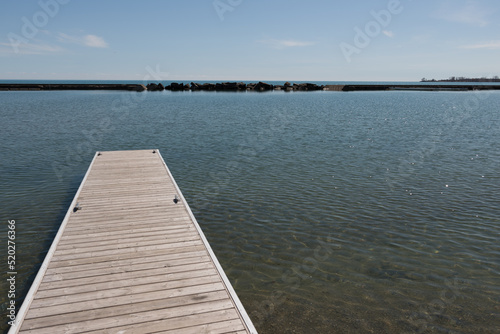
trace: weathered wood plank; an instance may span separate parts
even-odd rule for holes
[[[122,222],[119,220],[101,218],[103,220],[94,220],[96,224],[87,224],[87,226],[76,226],[68,227],[68,234],[74,232],[79,236],[83,235],[83,231],[96,231],[92,233],[100,233],[116,231],[124,231],[124,229],[133,229],[129,231],[133,231],[139,228],[151,229],[152,230],[158,228],[168,228],[173,229],[181,227],[180,223],[189,221],[182,217],[171,217],[168,222],[157,218],[145,219],[141,216],[139,219],[126,222]],[[182,226],[188,228],[192,228],[188,226]],[[151,224],[147,222],[151,220]],[[98,224],[100,221],[101,225]]]
[[[197,233],[193,230],[175,230],[171,233],[146,232],[135,234],[125,234],[113,236],[107,236],[100,239],[92,238],[94,239],[74,239],[70,241],[60,242],[58,249],[65,249],[84,248],[97,246],[105,244],[108,245],[118,245],[122,243],[133,242],[138,240],[142,241],[159,240],[157,239],[164,240],[165,242],[179,238],[191,237]]]
[[[181,242],[194,241],[199,240],[198,236],[194,233],[188,233],[187,235],[183,235],[179,236],[175,235],[174,236],[164,235],[159,237],[155,236],[147,238],[143,238],[138,240],[134,239],[120,243],[118,242],[114,243],[107,241],[100,242],[98,245],[92,245],[84,244],[79,247],[74,247],[64,248],[59,249],[59,254],[66,255],[73,254],[77,254],[82,252],[98,252],[110,250],[119,250],[124,248],[126,249],[140,246],[155,245],[163,245],[166,243],[176,243]]]
[[[206,255],[203,256],[193,257],[182,259],[171,260],[167,262],[165,261],[159,261],[117,266],[79,271],[68,271],[63,268],[56,268],[47,270],[46,276],[48,281],[51,281],[55,276],[56,280],[71,280],[80,278],[98,276],[135,271],[144,271],[147,276],[147,271],[161,267],[166,268],[189,264],[202,263],[210,263],[210,258]]]
[[[129,267],[131,270],[136,265],[140,264],[145,265],[152,263],[155,265],[163,265],[167,264],[172,267],[175,263],[174,261],[184,260],[191,261],[187,259],[197,258],[201,262],[205,261],[210,262],[210,259],[207,253],[203,251],[196,251],[187,253],[186,252],[162,255],[136,258],[128,258],[117,260],[96,262],[84,264],[68,266],[54,265],[50,265],[45,275],[57,274],[62,272],[67,273],[82,271],[88,272],[91,270],[104,270],[108,275],[109,271],[104,269],[116,267]],[[187,264],[188,262],[183,263]]]
[[[63,281],[57,277],[51,277],[40,284],[39,290],[52,289],[85,285],[97,283],[118,281],[139,278],[144,279],[144,271],[133,271],[131,272],[121,273],[97,276],[68,280]],[[202,262],[204,263],[200,263],[164,268],[159,268],[148,271],[148,278],[153,276],[162,275],[166,277],[170,274],[185,272],[193,272],[193,271],[210,269],[215,271],[215,269],[211,263]]]
[[[221,334],[225,333],[240,334],[247,333],[240,321],[238,319],[234,320],[230,320],[200,325],[181,328],[177,328],[173,330],[169,330],[161,333],[168,334],[187,334],[200,333]]]
[[[127,280],[121,280],[98,283],[90,283],[86,284],[47,290],[39,289],[36,298],[45,298],[63,295],[79,294],[81,293],[102,291],[117,288],[144,284],[144,277],[138,278],[131,278]],[[216,272],[212,267],[211,269],[206,269],[193,271],[164,274],[153,276],[148,276],[148,284],[163,282],[170,282],[174,284],[175,282],[193,278],[210,276],[216,274]]]
[[[48,324],[40,319],[32,319],[26,326],[30,333],[44,334],[61,333],[67,334],[76,333],[81,333],[83,328],[87,333],[149,333],[167,330],[184,326],[186,322],[193,321],[204,323],[209,322],[217,322],[223,320],[237,319],[237,315],[227,298],[227,294],[223,290],[216,293],[195,296],[208,301],[204,303],[197,302],[191,297],[180,298],[169,307],[168,300],[158,300],[147,303],[139,303],[135,305],[140,309],[145,306],[144,312],[137,312],[129,305],[107,309],[95,315],[92,321],[86,320],[89,318],[86,311],[55,317],[50,317],[48,323],[55,321],[56,325],[42,327],[37,326]],[[214,307],[216,310],[209,312],[206,311]],[[62,324],[57,324],[60,319],[64,320]],[[147,307],[154,307],[149,311]]]
[[[99,309],[121,305],[127,305],[132,306],[137,303],[149,301],[159,300],[183,296],[195,295],[208,292],[224,291],[224,285],[220,282],[212,283],[183,288],[149,292],[145,293],[125,295],[117,297],[111,298],[95,299],[89,302],[73,303],[65,304],[61,306],[57,304],[53,305],[46,305],[43,307],[38,307],[38,299],[33,300],[30,310],[25,319],[37,318],[54,315],[71,313],[91,309]]]
[[[104,242],[114,242],[114,240],[123,240],[131,240],[139,238],[156,237],[160,238],[166,236],[172,237],[177,236],[184,236],[195,232],[195,229],[183,228],[172,230],[147,231],[134,233],[127,233],[124,230],[123,233],[113,234],[106,233],[98,237],[93,237],[74,235],[74,238],[70,239],[66,238],[62,238],[59,244],[59,249],[64,249],[64,247],[71,248],[78,246],[82,246],[96,244]]]
[[[124,333],[154,333],[166,331],[173,331],[202,324],[208,324],[220,322],[237,319],[238,315],[234,309],[227,309],[223,310],[220,310],[198,314],[172,318],[165,321],[156,321],[140,322],[144,319],[135,319],[138,321],[131,325],[111,328],[100,332],[104,334],[110,334],[119,332]],[[96,332],[88,332],[91,333],[98,333]]]
[[[181,248],[194,245],[199,245],[204,244],[199,240],[195,240],[193,241],[189,241],[167,244],[160,244],[143,246],[139,246],[131,247],[124,249],[113,249],[104,251],[96,252],[88,252],[72,254],[61,254],[56,257],[60,260],[65,260],[82,258],[98,256],[107,255],[112,255],[126,253],[131,253],[144,252],[144,256],[147,256],[147,252],[152,250]]]
[[[52,306],[60,304],[69,304],[88,301],[125,296],[150,292],[163,291],[182,288],[199,285],[203,285],[213,283],[218,283],[220,277],[216,275],[211,275],[211,276],[188,278],[171,282],[158,282],[154,283],[148,282],[148,284],[130,285],[123,287],[77,294],[66,294],[49,297],[42,297],[41,295],[37,295],[32,305],[32,308],[39,308],[47,306]]]
[[[146,222],[137,224],[133,224],[132,228],[130,228],[126,231],[120,230],[112,232],[98,231],[100,232],[89,233],[82,235],[79,233],[69,234],[71,233],[65,233],[61,239],[61,242],[74,240],[75,239],[98,238],[113,237],[114,235],[131,234],[135,235],[142,233],[168,233],[181,230],[186,231],[192,230],[193,227],[180,224],[178,225],[165,225],[161,220],[157,226],[155,220],[146,224]]]
[[[98,265],[104,262],[104,263],[121,260],[125,260],[136,261],[138,258],[141,262],[144,258],[144,253],[124,253],[119,255],[99,256],[88,258],[72,259],[70,260],[58,261],[55,257],[50,266],[51,268],[64,267],[69,267],[90,264],[94,264]],[[192,252],[205,250],[204,249],[203,245],[198,245],[196,246],[192,246],[180,248],[172,249],[164,249],[152,250],[147,253],[147,257],[151,257],[167,255],[173,256],[178,255],[189,254]]]

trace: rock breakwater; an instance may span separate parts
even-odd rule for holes
[[[292,84],[287,82],[283,85],[275,85],[263,82],[253,83],[233,82],[211,83],[200,83],[192,82],[188,84],[172,82],[171,84],[164,86],[160,83],[149,83],[146,87],[148,91],[160,91],[164,90],[177,91],[183,91],[187,90],[196,91],[257,91],[259,92],[276,90],[295,91],[312,91],[323,90],[325,86],[312,83],[296,83]]]
[[[172,91],[233,91],[237,92],[248,91],[260,92],[273,91],[342,91],[346,92],[353,91],[376,91],[399,90],[435,91],[446,90],[459,91],[482,90],[500,90],[500,84],[419,84],[360,84],[318,85],[314,83],[294,83],[286,82],[282,85],[275,85],[263,82],[252,83],[234,82],[208,83],[182,83],[172,82],[166,85],[159,83],[148,83],[147,85],[137,84],[87,84],[43,83],[0,83],[0,91],[6,91],[27,90],[31,91],[54,90],[120,90],[141,92],[146,91],[154,92],[167,90]]]
[[[69,84],[61,83],[53,84],[55,83],[48,84],[44,83],[24,84],[5,84],[0,83],[0,91],[31,90],[29,91],[46,90],[118,90],[135,91],[140,92],[146,90],[146,86],[139,84]]]

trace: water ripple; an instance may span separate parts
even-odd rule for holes
[[[312,328],[321,333],[366,332],[394,333],[426,331],[436,332],[491,333],[500,326],[499,290],[500,260],[500,213],[498,204],[500,143],[498,109],[500,94],[492,93],[475,111],[462,110],[470,93],[430,92],[388,92],[289,94],[280,93],[262,94],[177,94],[169,92],[150,94],[126,114],[118,114],[110,107],[128,93],[54,92],[2,92],[3,149],[0,164],[0,210],[2,217],[19,221],[20,290],[24,293],[39,266],[95,151],[159,147],[220,261],[261,333],[305,332]],[[99,123],[109,117],[113,125],[89,142],[83,131],[99,130]],[[60,180],[53,165],[66,167]]]

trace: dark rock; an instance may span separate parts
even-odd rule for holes
[[[147,90],[147,87],[141,84],[140,85],[132,86],[131,84],[130,89],[131,90],[135,90],[133,91],[141,92]]]
[[[306,83],[306,87],[307,89],[305,90],[310,91],[314,91],[322,89],[322,87],[321,87],[316,84],[310,83]]]
[[[258,82],[254,88],[257,91],[266,91],[273,90],[273,85],[266,83],[262,82]]]
[[[286,88],[290,86],[291,86],[290,82],[285,82],[284,87]]]
[[[301,91],[311,91],[322,90],[323,88],[323,86],[318,86],[317,84],[309,83],[302,83],[298,84],[294,83],[292,87],[293,87],[294,90]]]
[[[157,87],[157,84],[153,83],[149,83],[146,87],[148,91],[155,91]]]
[[[238,84],[235,82],[226,82],[222,84],[223,86],[223,90],[228,91],[234,91],[238,90]]]
[[[172,82],[170,85],[170,90],[175,91],[183,90],[183,84],[175,83],[177,82]]]
[[[302,83],[300,84],[294,83],[293,86],[293,90],[298,91],[305,91],[306,89],[306,84]]]
[[[206,83],[201,86],[202,90],[210,91],[214,91],[216,89],[216,85],[211,83]]]
[[[160,83],[156,84],[157,83],[149,83],[145,88],[149,91],[162,91],[167,88],[165,87]],[[139,89],[141,89],[140,87]]]

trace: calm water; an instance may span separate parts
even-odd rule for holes
[[[2,247],[6,255],[7,220],[15,219],[17,227],[17,272],[18,304],[22,300],[96,151],[159,148],[259,332],[264,333],[409,333],[498,333],[500,326],[500,92],[392,92],[225,93],[187,92],[138,93],[120,92],[0,92],[1,147],[0,172],[0,228]],[[6,329],[7,284],[2,280],[0,297],[2,302],[2,329]],[[8,271],[5,254],[1,272]]]

